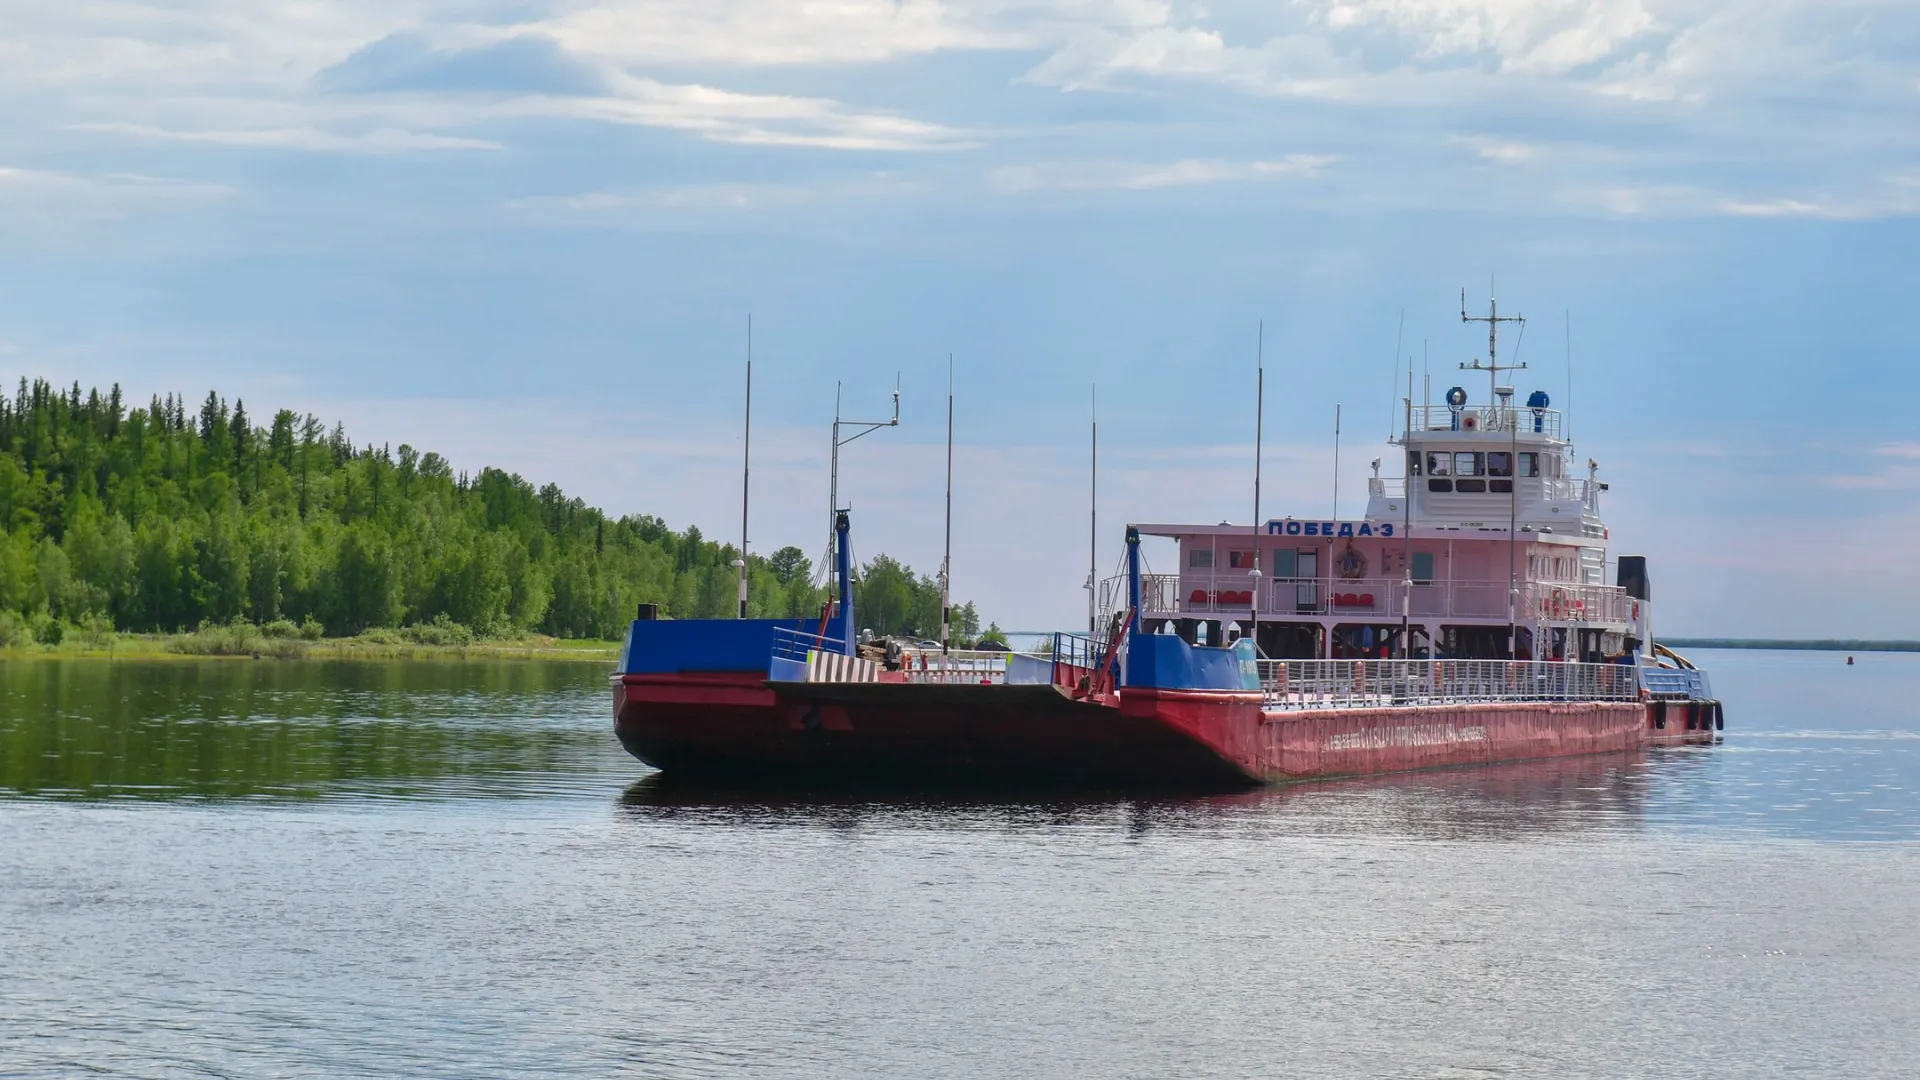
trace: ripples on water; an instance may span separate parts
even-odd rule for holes
[[[605,676],[592,664],[12,663],[0,668],[0,1042],[0,1075],[598,1076],[1737,1075],[1920,1075],[1916,844],[1920,836],[1920,657],[1720,653],[1707,657],[1730,717],[1723,746],[1184,798],[1045,793],[976,797],[732,792],[667,783],[622,754],[610,734]]]

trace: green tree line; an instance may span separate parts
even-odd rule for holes
[[[541,486],[494,467],[469,476],[432,451],[353,445],[343,426],[283,409],[258,423],[243,404],[210,392],[195,412],[173,394],[130,408],[117,384],[105,394],[22,379],[14,399],[0,401],[0,609],[40,627],[107,624],[125,631],[173,631],[236,620],[316,624],[332,635],[446,619],[494,636],[538,631],[560,637],[619,638],[640,602],[656,603],[671,618],[725,618],[737,605],[737,548],[644,514],[614,518],[549,484]],[[938,584],[882,554],[856,577],[861,624],[883,634],[937,631]],[[750,616],[815,617],[825,598],[802,549],[790,547],[748,558]],[[970,605],[956,609],[956,625],[977,633],[978,619]]]

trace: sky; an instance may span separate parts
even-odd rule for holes
[[[1256,364],[1266,366],[1262,517],[1358,512],[1370,460],[1383,455],[1410,364],[1442,393],[1485,348],[1484,330],[1460,324],[1460,296],[1529,318],[1501,346],[1569,415],[1579,454],[1599,461],[1615,552],[1650,556],[1661,632],[1692,635],[1920,637],[1920,423],[1907,405],[1920,389],[1920,4],[1909,0],[1278,0],[1192,4],[1146,0],[655,0],[620,3],[202,0],[69,4],[0,0],[0,376],[244,399],[256,417],[283,406],[344,422],[355,442],[436,449],[469,471],[495,464],[605,506],[737,538],[747,320],[755,365],[751,546],[825,549],[829,426],[838,392],[849,419],[888,418],[897,379],[902,423],[846,447],[841,479],[862,558],[884,550],[929,573],[940,561],[948,358],[956,391],[954,590],[1004,627],[1080,625],[1089,552],[1088,428],[1096,386],[1101,440],[1098,562],[1117,563],[1123,522],[1250,520]]]

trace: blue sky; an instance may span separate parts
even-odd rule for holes
[[[1485,340],[1458,322],[1458,289],[1529,316],[1520,382],[1566,399],[1571,313],[1573,433],[1610,482],[1615,549],[1652,555],[1666,633],[1920,635],[1920,428],[1912,408],[1920,317],[1920,4],[1892,2],[1585,0],[1321,0],[1196,5],[1138,0],[1027,2],[274,3],[232,0],[56,6],[0,0],[0,372],[200,396],[208,389],[344,420],[356,440],[412,444],[560,483],[615,511],[648,511],[725,536],[737,531],[740,370],[748,312],[756,323],[756,547],[824,544],[826,427],[840,380],[852,415],[884,414],[897,371],[906,424],[851,448],[843,479],[863,548],[937,565],[945,356],[954,354],[961,400],[955,588],[1008,626],[1071,625],[1083,610],[1086,399],[1100,384],[1104,521],[1244,520],[1249,512],[1255,326],[1266,320],[1269,513],[1330,510],[1333,406],[1345,407],[1341,484],[1351,510],[1395,412],[1395,340],[1445,388]]]

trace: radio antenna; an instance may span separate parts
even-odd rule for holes
[[[1570,308],[1564,311],[1565,325],[1566,377],[1567,388],[1566,400],[1562,408],[1562,438],[1571,444],[1570,422],[1573,373],[1571,342]]]
[[[1405,307],[1400,310],[1399,327],[1396,334],[1395,359],[1395,366],[1391,385],[1394,395],[1398,393],[1399,374],[1398,365],[1404,334],[1404,327]],[[1388,437],[1391,441],[1392,435],[1393,419],[1390,412],[1389,433]]]
[[[945,546],[941,571],[941,647],[943,656],[949,655],[951,615],[950,590],[952,499],[953,427],[954,419],[953,358],[950,352],[947,421],[946,492],[945,507]]]
[[[1097,382],[1091,388],[1090,407],[1091,441],[1090,468],[1090,529],[1089,570],[1086,587],[1089,594],[1089,636],[1097,635],[1097,563],[1098,559],[1097,508],[1097,464],[1098,442],[1097,407]]]
[[[752,325],[750,312],[747,318],[747,346],[744,431],[743,444],[742,520],[741,543],[736,563],[739,573],[738,596],[738,619],[747,619],[749,586],[749,571],[747,559],[749,494],[750,490],[751,393],[752,387]]]
[[[1336,409],[1334,433],[1333,478],[1333,519],[1338,522],[1339,474],[1339,452],[1340,448],[1342,407],[1341,403],[1336,403]]]
[[[1258,618],[1262,573],[1260,550],[1261,511],[1260,506],[1264,411],[1264,319],[1257,326],[1256,351],[1257,376],[1256,389],[1256,451],[1254,480],[1252,529],[1253,547],[1251,576],[1253,580],[1252,601],[1250,616],[1250,635],[1258,652]]]

